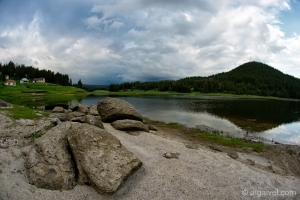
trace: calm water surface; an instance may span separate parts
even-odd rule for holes
[[[192,127],[210,127],[221,132],[239,137],[245,137],[264,138],[263,140],[268,142],[273,140],[281,143],[296,144],[300,145],[300,101],[294,101],[273,100],[257,99],[232,98],[228,97],[208,97],[172,95],[164,96],[149,96],[127,97],[117,97],[130,103],[144,116],[156,120],[167,122],[177,122]],[[106,98],[97,96],[88,96],[80,100],[74,100],[68,104],[81,103],[85,105],[90,105],[97,104],[99,100]]]

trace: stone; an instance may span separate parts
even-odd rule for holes
[[[199,145],[197,144],[186,144],[186,147],[190,149],[195,149],[195,150],[199,149]]]
[[[98,127],[102,129],[104,129],[103,123],[101,121],[101,117],[99,116],[90,115],[86,115],[85,122],[85,123]]]
[[[77,111],[78,107],[78,104],[74,104],[76,105],[71,105],[70,104],[69,109],[73,112]]]
[[[126,131],[126,133],[128,133],[130,135],[136,136],[140,135],[140,132],[138,131]]]
[[[158,130],[156,126],[151,124],[149,124],[148,127],[149,130],[157,131]]]
[[[93,105],[89,107],[88,115],[89,114],[90,115],[99,116],[98,110],[97,109],[97,105]]]
[[[89,112],[89,108],[86,106],[82,104],[78,104],[78,107],[77,112],[80,112],[86,114]]]
[[[85,124],[73,123],[67,133],[67,137],[78,169],[78,182],[89,183],[98,192],[102,194],[110,194],[116,191],[122,184],[125,180],[142,166],[142,162],[131,152],[124,147],[117,138],[106,131],[95,126]]]
[[[247,159],[245,160],[246,164],[253,165],[254,167],[255,163],[254,161],[250,159]]]
[[[52,111],[56,113],[64,113],[64,108],[59,106],[56,106]]]
[[[99,113],[101,117],[103,122],[107,122],[110,123],[116,121],[116,120],[129,119],[140,121],[141,121],[142,123],[143,119],[140,113],[129,103],[125,101],[120,99],[108,97],[98,102],[97,107],[98,113]]]
[[[223,151],[220,147],[211,145],[207,146],[211,149],[215,151],[222,152]]]
[[[84,114],[84,116],[71,118],[73,119],[70,121],[74,122],[85,123],[86,121],[86,116]]]
[[[0,108],[12,108],[13,106],[13,105],[0,99]]]
[[[56,118],[57,118],[61,121],[63,122],[68,120],[67,115],[66,113],[53,113],[49,115],[49,117]]]
[[[227,155],[232,158],[234,159],[238,159],[239,156],[238,155],[236,152],[227,152]]]
[[[74,111],[76,112],[71,112],[67,114],[67,117],[69,121],[72,121],[73,118],[83,117],[86,115],[84,113],[78,112]]]
[[[175,153],[167,152],[168,153],[164,153],[163,157],[167,158],[168,159],[178,159],[179,153]]]
[[[69,151],[69,147],[67,139],[67,131],[70,127],[72,123],[70,122],[64,122],[54,127],[48,131],[40,138],[36,139],[28,154],[27,158],[25,162],[26,173],[28,178],[29,183],[34,185],[39,188],[54,190],[67,190],[72,189],[75,185],[75,167],[71,156]]]
[[[115,129],[120,130],[139,130],[147,132],[149,132],[149,130],[147,126],[141,122],[139,121],[127,119],[123,119],[125,120],[119,120],[115,121],[111,124]]]

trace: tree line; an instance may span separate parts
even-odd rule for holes
[[[37,68],[30,66],[26,66],[23,64],[18,64],[11,61],[8,63],[4,64],[0,63],[0,72],[2,72],[2,80],[4,80],[5,75],[7,75],[11,78],[20,79],[25,78],[29,79],[40,78],[45,78],[47,82],[61,85],[65,86],[69,86],[72,85],[72,79],[66,74],[62,74],[58,72],[54,72],[50,70],[46,70],[44,69],[40,70]],[[81,86],[82,88],[82,84],[80,80]]]
[[[248,95],[269,96],[285,98],[293,98],[300,99],[300,79],[283,73],[272,67],[262,63],[253,61],[244,64],[228,72],[225,72],[206,77],[196,76],[198,77],[189,77],[177,80],[167,80],[152,82],[125,82],[121,84],[111,84],[108,91],[132,90],[136,89],[143,90],[174,91],[184,93],[194,92],[209,93],[226,93],[242,95]]]

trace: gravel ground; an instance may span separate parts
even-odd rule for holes
[[[236,199],[300,199],[300,179],[295,176],[282,175],[264,170],[250,164],[243,163],[237,160],[231,158],[224,152],[217,152],[203,146],[196,149],[187,148],[183,141],[178,141],[166,138],[151,133],[141,132],[138,136],[130,135],[122,131],[118,131],[112,128],[110,124],[104,124],[106,130],[117,137],[126,148],[131,151],[143,162],[143,166],[134,175],[129,178],[119,190],[112,195],[107,196],[98,194],[91,186],[85,185],[77,185],[74,189],[67,191],[54,191],[36,188],[35,186],[28,184],[25,173],[24,163],[27,153],[31,147],[31,143],[19,141],[18,144],[13,144],[6,148],[0,148],[0,200],[13,199],[11,200],[28,199],[57,199],[79,200],[90,199],[166,199]],[[13,122],[0,113],[0,134],[7,133],[7,127],[13,123]],[[166,153],[178,153],[178,159],[168,159],[163,156]],[[0,140],[5,138],[0,135]],[[259,162],[263,163],[266,161],[262,160]],[[280,195],[282,191],[285,195]]]

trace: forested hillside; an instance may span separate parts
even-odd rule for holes
[[[174,81],[170,80],[154,82],[127,82],[120,84],[112,84],[108,87],[110,91],[115,91],[131,89],[149,90],[153,89],[161,91],[174,91],[187,93],[192,91],[206,93],[227,93],[243,95],[244,94],[250,95],[269,96],[288,98],[295,98],[300,99],[300,79],[294,77],[283,73],[276,69],[260,62],[248,62],[230,71],[206,77],[189,77]]]
[[[40,70],[31,66],[26,66],[23,64],[20,65],[15,63],[11,61],[9,63],[5,64],[0,63],[0,72],[2,72],[2,75],[0,76],[0,80],[4,80],[4,76],[7,75],[11,78],[16,79],[29,78],[27,79],[41,78],[45,78],[46,82],[50,83],[59,84],[64,86],[68,85],[72,85],[72,81],[67,74],[61,74],[57,72],[55,74],[53,71],[44,69]]]

